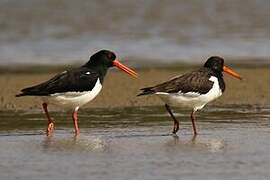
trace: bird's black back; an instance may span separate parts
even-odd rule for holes
[[[70,92],[74,92],[91,91],[94,87],[98,79],[102,82],[104,77],[94,70],[91,69],[86,67],[80,67],[82,68],[78,68],[67,71],[61,72],[63,73],[58,74],[49,80],[38,85],[26,88],[21,90],[22,93],[15,96],[27,96],[25,95],[32,96],[47,96],[51,94],[57,93]]]
[[[212,76],[218,77],[219,85],[222,91],[226,90],[225,89],[225,85],[224,81],[222,77],[222,73],[218,74],[209,68],[203,67],[201,69],[187,73],[181,76],[177,77],[165,82],[152,87],[149,87],[141,89],[143,91],[138,95],[144,95],[153,94],[158,92],[173,93],[179,93],[177,92],[185,93],[192,92],[200,94],[205,94],[209,92],[209,91],[213,86],[213,82],[208,79]]]

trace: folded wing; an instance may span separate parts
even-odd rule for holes
[[[194,71],[172,79],[163,83],[159,84],[155,86],[143,88],[141,89],[142,91],[138,96],[144,95],[148,95],[158,93],[191,93],[206,94],[212,88],[213,84],[214,83],[208,79],[211,77],[211,73],[207,71],[203,70],[205,71],[197,70],[199,71]]]
[[[86,68],[84,69],[76,69],[69,71],[65,71],[59,74],[58,74],[49,80],[43,83],[39,84],[35,86],[29,87],[21,90],[21,93],[16,95],[16,97],[23,96],[48,96],[55,93],[70,92],[74,92],[91,91],[94,87],[98,78],[98,74]]]

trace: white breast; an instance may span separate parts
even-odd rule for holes
[[[98,78],[94,87],[91,91],[79,92],[75,92],[57,93],[53,94],[50,96],[46,97],[42,97],[42,100],[45,102],[63,106],[70,107],[72,108],[79,107],[89,102],[95,98],[101,90],[102,88],[102,86],[99,79]]]
[[[216,77],[212,76],[208,79],[213,82],[213,87],[212,87],[209,92],[205,94],[200,94],[195,92],[181,93],[183,92],[173,93],[168,93],[160,92],[156,93],[164,102],[172,106],[176,106],[187,107],[193,108],[195,111],[203,108],[208,102],[212,101],[222,95],[222,92],[219,86],[218,80]]]

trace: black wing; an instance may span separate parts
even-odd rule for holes
[[[212,75],[211,71],[207,71],[209,70],[203,68],[197,71],[194,71],[172,79],[161,84],[151,87],[149,87],[141,89],[143,91],[137,96],[144,95],[153,94],[157,92],[174,93],[183,92],[181,93],[194,92],[201,94],[206,94],[212,88],[213,84],[214,83],[208,79],[212,76]]]
[[[80,68],[68,71],[61,72],[63,73],[58,74],[51,79],[45,82],[38,85],[27,88],[21,90],[21,94],[16,95],[16,97],[23,96],[45,96],[56,93],[69,92],[74,92],[91,91],[94,87],[97,81],[99,76],[98,73],[87,68]]]

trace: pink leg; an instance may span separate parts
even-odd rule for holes
[[[193,127],[194,136],[198,135],[197,134],[196,126],[195,119],[196,121],[195,115],[195,111],[193,110],[191,114],[192,125]]]
[[[78,117],[77,116],[79,107],[76,107],[72,115],[74,128],[75,130],[75,134],[76,136],[79,135],[80,131],[79,132],[78,121]]]
[[[47,107],[48,106],[47,103],[43,103],[42,106],[48,120],[48,124],[46,132],[47,134],[47,136],[49,136],[53,133],[54,129],[54,127],[53,118],[50,117]]]

